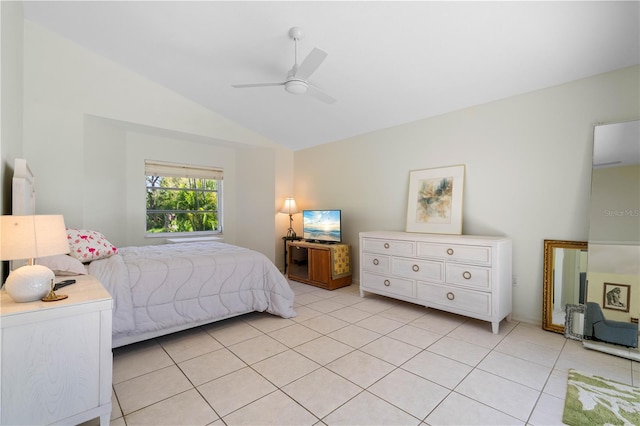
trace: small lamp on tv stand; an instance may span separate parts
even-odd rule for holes
[[[290,198],[286,198],[282,208],[281,207],[280,213],[289,214],[290,224],[288,229],[286,238],[297,238],[296,234],[292,227],[292,222],[293,220],[292,215],[299,212],[294,198]]]

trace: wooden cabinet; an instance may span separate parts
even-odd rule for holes
[[[0,392],[0,423],[10,425],[33,424],[77,424],[98,417],[101,425],[108,425],[111,413],[112,367],[111,335],[112,329],[112,298],[97,279],[91,276],[78,276],[75,284],[60,289],[57,293],[69,295],[67,299],[54,302],[41,302],[15,303],[3,289],[0,293],[0,309],[1,313],[0,330],[1,371]]]
[[[346,244],[327,244],[309,243],[302,241],[287,241],[287,250],[288,278],[294,280],[331,290],[351,284],[350,246]]]
[[[508,238],[484,236],[423,234],[397,232],[361,232],[360,237],[360,292],[362,297],[367,291],[491,322],[493,333],[498,334],[500,320],[510,318],[512,307],[512,290],[511,285],[512,265],[511,242]]]

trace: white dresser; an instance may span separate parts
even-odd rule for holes
[[[366,291],[482,320],[491,322],[493,333],[498,334],[500,321],[506,318],[510,321],[512,309],[512,249],[511,240],[503,237],[459,235],[424,234],[386,231],[360,232],[360,293],[363,297]]]
[[[0,390],[0,424],[14,425],[77,424],[100,416],[100,425],[108,425],[111,412],[112,368],[111,334],[112,328],[112,298],[97,279],[91,276],[73,277],[77,282],[61,289],[56,293],[69,295],[67,299],[54,302],[41,302],[15,303],[4,290],[0,291],[0,369],[1,373]]]

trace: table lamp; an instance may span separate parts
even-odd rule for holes
[[[50,269],[42,265],[36,265],[33,259],[43,257],[69,253],[69,248],[63,215],[2,215],[0,219],[0,260],[13,260],[28,259],[28,264],[11,271],[3,287],[15,302],[28,302],[38,300],[46,296],[51,290],[51,282],[56,277]]]
[[[290,220],[290,225],[287,233],[287,237],[296,237],[296,234],[292,227],[292,215],[299,212],[294,198],[286,198],[282,208],[279,213],[289,214]]]

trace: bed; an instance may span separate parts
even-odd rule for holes
[[[91,274],[101,281],[113,298],[113,348],[256,311],[267,312],[287,319],[296,316],[293,306],[294,295],[285,277],[265,255],[249,249],[225,243],[212,241],[116,248],[99,231],[67,228],[70,254],[37,259],[36,262],[51,268],[58,275],[71,275]],[[14,173],[13,190],[14,214],[33,214],[35,193],[33,176],[24,179],[23,172],[29,169],[24,160],[16,160],[16,168],[20,173]]]

